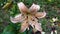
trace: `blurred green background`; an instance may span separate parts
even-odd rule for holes
[[[57,16],[58,20],[57,22],[56,20],[56,22],[58,26],[57,28],[58,34],[60,34],[60,0],[0,0],[0,34],[31,34],[32,30],[32,29],[31,27],[29,31],[26,30],[26,31],[22,33],[17,31],[20,29],[21,24],[20,23],[14,24],[10,21],[10,16],[14,17],[16,15],[20,13],[20,12],[17,5],[18,2],[22,2],[28,7],[29,7],[34,3],[40,5],[40,7],[41,7],[39,11],[45,11],[47,13],[46,17],[39,20],[39,22],[41,22],[43,30],[44,32],[45,30],[46,34],[49,34],[50,32],[50,28],[49,27],[51,24],[52,18],[56,18]]]

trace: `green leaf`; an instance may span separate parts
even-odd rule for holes
[[[16,31],[14,26],[13,25],[9,25],[4,29],[2,34],[16,34]]]

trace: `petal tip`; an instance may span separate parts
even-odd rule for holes
[[[17,4],[19,8],[20,5],[20,7],[24,6],[24,3],[22,2],[18,3]]]
[[[11,22],[13,23],[17,23],[18,22],[14,21],[14,18],[10,17]]]
[[[40,6],[36,4],[33,3],[31,7],[30,8],[30,9],[32,12],[37,11],[40,9]]]
[[[32,7],[33,6],[35,6],[39,11],[40,7],[40,6],[36,4],[33,3]]]

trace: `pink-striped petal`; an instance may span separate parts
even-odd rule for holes
[[[42,31],[42,27],[41,27],[40,23],[36,23],[35,26],[36,30],[41,31]]]
[[[33,28],[34,30],[34,28],[39,31],[42,31],[41,25],[42,24],[34,21],[30,21],[29,23]]]
[[[40,6],[33,3],[33,4],[29,9],[32,14],[35,14],[40,8]]]
[[[10,17],[11,22],[15,23],[20,22],[22,22],[25,18],[21,15],[23,14],[18,14],[20,15],[16,15],[14,18]]]
[[[46,16],[46,12],[37,12],[35,15],[35,17],[40,18],[42,18]]]
[[[21,25],[21,30],[19,31],[24,32],[28,27],[28,25],[27,21],[24,21]]]
[[[23,4],[25,3],[21,2],[17,4],[19,9],[22,13],[26,13],[28,10],[28,8]]]

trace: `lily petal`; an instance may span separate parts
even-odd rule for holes
[[[35,15],[35,17],[40,18],[42,18],[46,16],[46,12],[37,12]]]
[[[35,26],[36,30],[41,31],[42,31],[42,27],[41,27],[40,23],[36,23]]]
[[[42,24],[34,21],[30,21],[29,23],[33,28],[34,30],[34,28],[39,31],[42,31],[41,25]]]
[[[15,18],[10,17],[11,22],[15,23],[20,22],[22,22],[24,20],[22,16],[22,14],[20,14],[14,17]]]
[[[28,24],[27,21],[24,21],[21,26],[21,30],[19,31],[23,32],[28,28]]]
[[[19,8],[19,9],[22,13],[26,13],[28,10],[28,8],[23,4],[25,3],[21,2],[17,4]]]
[[[33,3],[33,4],[29,9],[33,15],[35,13],[40,9],[40,6]]]

